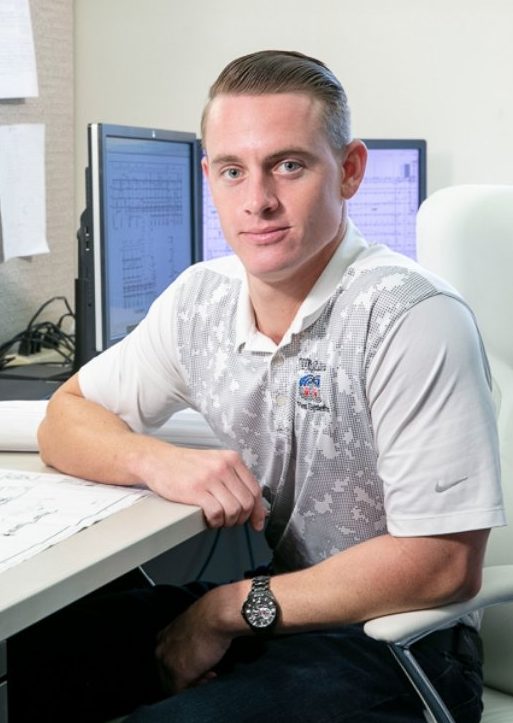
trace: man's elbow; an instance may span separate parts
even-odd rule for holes
[[[49,440],[51,436],[48,432],[48,420],[46,416],[39,425],[37,432],[37,444],[39,453],[42,460],[46,465],[51,465],[49,450]]]
[[[37,432],[37,444],[39,453],[42,460],[47,466],[55,466],[52,453],[52,443],[55,439],[55,431],[52,431],[52,423],[47,413],[39,425]]]
[[[479,530],[467,534],[467,544],[458,549],[449,570],[449,580],[450,592],[449,597],[455,602],[463,602],[476,596],[481,588],[484,557],[489,530]]]
[[[430,601],[431,605],[441,605],[466,601],[477,595],[481,588],[482,582],[482,573],[484,557],[489,530],[476,530],[438,538],[438,542],[443,542],[442,554],[435,556],[433,565],[430,570],[426,568],[425,586],[426,599]]]
[[[56,391],[48,403],[45,415],[39,425],[36,433],[38,450],[43,461],[46,465],[58,467],[57,453],[62,445],[64,435],[67,427],[69,427],[69,423],[67,420],[63,428],[62,419],[66,417],[65,410],[67,398],[70,396],[65,388],[67,384]]]
[[[482,569],[481,565],[475,565],[462,574],[460,579],[454,587],[452,596],[455,602],[464,602],[476,596],[480,591],[482,584]]]

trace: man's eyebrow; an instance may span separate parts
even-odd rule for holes
[[[311,163],[317,160],[318,156],[314,153],[302,147],[290,147],[279,150],[265,158],[265,162],[272,166],[279,161],[287,158],[298,157],[306,161]]]
[[[217,165],[221,165],[227,163],[239,163],[241,159],[237,156],[233,155],[221,155],[217,156],[210,160],[207,156],[210,165],[213,166]]]
[[[289,147],[277,151],[264,158],[264,164],[273,166],[277,162],[286,158],[295,157],[300,157],[310,162],[317,160],[317,155],[306,149],[301,147]],[[243,163],[242,159],[240,156],[229,154],[225,154],[214,157],[210,162],[210,166],[216,166],[228,163]]]

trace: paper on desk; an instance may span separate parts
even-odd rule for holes
[[[2,257],[5,262],[14,257],[22,257],[49,252],[46,236],[46,207],[44,154],[45,129],[43,124],[17,124],[15,125],[0,125],[0,212],[2,224]]]
[[[143,496],[151,494],[146,490],[100,484],[59,474],[26,472],[15,470],[0,469],[0,572],[28,558],[102,519],[131,505]]]
[[[18,401],[0,401],[0,451],[26,452],[37,451],[37,429],[46,412],[47,401],[35,401],[22,400]]]
[[[30,12],[29,0],[0,0],[0,98],[20,98],[38,96],[38,91],[35,54]]]
[[[153,436],[176,445],[200,448],[220,448],[222,445],[202,415],[198,412],[191,409],[186,409],[174,414],[163,426],[153,429],[148,429],[147,432]]]
[[[0,401],[0,451],[37,451],[37,429],[46,412],[47,400],[32,401],[24,400],[14,401]],[[199,448],[217,448],[221,446],[219,441],[203,417],[197,412],[190,409],[186,409],[175,414],[168,422],[158,429],[148,429],[147,433],[173,444]]]

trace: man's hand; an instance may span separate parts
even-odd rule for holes
[[[159,447],[152,451],[150,459],[145,455],[147,461],[140,473],[141,477],[150,488],[160,495],[173,501],[201,506],[209,527],[228,527],[242,524],[249,520],[253,528],[258,531],[263,530],[266,514],[260,487],[256,479],[236,452],[229,450],[202,450],[174,447],[158,441]]]
[[[231,450],[201,450],[177,447],[155,438],[132,432],[126,423],[113,413],[83,398],[76,374],[60,388],[49,403],[47,415],[39,430],[39,445],[45,462],[68,474],[113,484],[130,485],[143,483],[166,499],[200,506],[210,527],[234,526],[249,521],[256,531],[264,527],[265,513],[259,484],[238,453]]]
[[[221,660],[229,648],[233,637],[230,633],[223,631],[209,623],[212,615],[212,595],[209,592],[159,633],[156,656],[159,663],[164,686],[171,693],[176,693],[204,682],[216,676],[213,669]]]

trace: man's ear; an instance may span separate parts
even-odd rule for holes
[[[209,170],[208,159],[206,155],[202,155],[204,156],[201,159],[201,165],[203,173],[206,178],[208,178],[209,174]]]
[[[344,151],[342,167],[342,172],[341,195],[346,201],[353,197],[358,189],[363,179],[365,171],[367,159],[367,149],[363,141],[356,139],[350,142]]]

